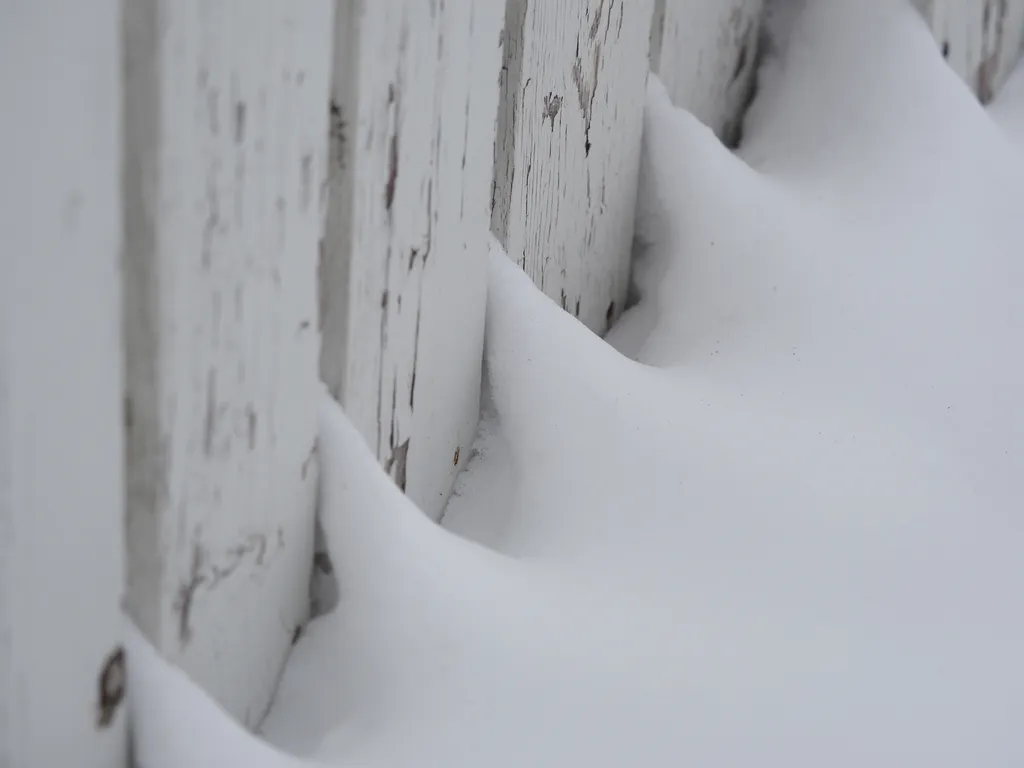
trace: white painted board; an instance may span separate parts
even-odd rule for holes
[[[317,263],[324,208],[333,0],[127,0],[126,298],[127,390],[124,406],[128,455],[128,605],[144,632],[246,726],[255,726],[265,712],[297,627],[307,616],[314,530],[318,380]]]
[[[7,768],[66,766],[117,768],[126,760],[122,657],[118,655],[123,624],[120,606],[123,584],[123,462],[119,252],[121,241],[120,177],[120,3],[115,0],[13,0],[0,8],[0,210],[0,766]]]
[[[490,0],[393,0],[341,0],[338,5],[332,106],[330,192],[321,289],[325,341],[321,361],[324,380],[399,486],[432,517],[440,515],[475,434],[478,414],[485,305],[490,192],[500,50],[501,4]]]
[[[508,0],[506,8],[504,62],[501,74],[501,100],[495,156],[493,234],[545,293],[598,333],[604,333],[621,312],[627,292],[635,206],[653,0]]]
[[[916,4],[928,21],[945,58],[953,68],[970,86],[983,103],[989,103],[1007,79],[1021,53],[1024,42],[1024,0],[917,0]]]
[[[729,143],[739,138],[740,119],[750,97],[755,80],[760,29],[763,6],[762,0],[656,0],[651,33],[651,68],[664,83],[674,103],[687,109]]]

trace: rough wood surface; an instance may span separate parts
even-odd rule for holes
[[[916,4],[928,20],[944,56],[957,73],[970,85],[982,103],[990,102],[1006,80],[1019,57],[1024,43],[1024,0],[917,0]]]
[[[516,260],[544,291],[593,330],[603,333],[621,312],[627,291],[646,79],[649,68],[648,49],[654,0],[507,0],[504,56],[495,161],[493,231],[512,259]]]
[[[343,0],[338,7],[331,120],[330,200],[324,248],[321,291],[325,334],[321,363],[324,379],[399,486],[431,516],[440,515],[475,432],[478,413],[485,302],[490,183],[500,55],[501,4],[484,0],[394,0]]]
[[[742,112],[750,96],[756,74],[757,50],[763,5],[762,0],[657,0],[651,30],[651,69],[660,76],[675,104],[686,108],[728,142],[734,142],[738,137]]]
[[[131,0],[126,5],[127,54],[126,249],[125,253],[127,381],[124,409],[128,454],[128,607],[145,632],[245,725],[254,726],[264,713],[298,624],[306,618],[314,529],[318,377],[317,260],[326,189],[328,103],[333,0]]]
[[[0,13],[0,168],[0,443],[0,767],[13,768],[44,766],[115,768],[125,765],[125,707],[123,703],[123,657],[118,654],[123,625],[120,603],[123,586],[123,461],[119,251],[121,241],[120,166],[120,3],[115,0],[37,0],[4,5]]]

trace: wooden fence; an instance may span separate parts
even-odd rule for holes
[[[756,72],[761,0],[392,0],[12,0],[0,10],[1,234],[4,248],[0,337],[0,766],[116,766],[126,760],[120,646],[122,604],[159,647],[250,728],[261,721],[296,630],[307,619],[314,548],[317,392],[322,378],[396,481],[429,515],[439,516],[475,433],[479,402],[488,231],[492,230],[543,290],[598,333],[615,321],[626,299],[644,95],[648,67],[658,72],[674,97],[728,139],[734,136]],[[1024,0],[926,0],[920,2],[948,59],[984,100],[990,98],[1019,54],[1024,30]]]

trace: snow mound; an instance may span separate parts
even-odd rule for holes
[[[672,104],[654,77],[648,92],[638,226],[644,245],[636,276],[642,302],[625,315],[610,346],[542,295],[494,243],[491,248],[487,324],[488,432],[439,529],[396,489],[339,408],[325,398],[321,420],[321,522],[341,592],[336,609],[310,624],[295,648],[262,735],[285,752],[339,766],[494,768],[533,766],[930,766],[1024,765],[1024,691],[1021,536],[1024,372],[1017,346],[1024,326],[1019,191],[1024,181],[1024,153],[949,71],[910,4],[885,0],[809,0],[787,26],[786,43],[767,63],[739,156],[726,151],[707,128]],[[300,765],[234,725],[212,702],[135,637],[129,651],[137,753],[146,768]],[[488,547],[455,535],[470,528]]]

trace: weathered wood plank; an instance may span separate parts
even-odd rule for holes
[[[128,515],[128,603],[134,617],[161,651],[185,669],[248,727],[263,716],[295,630],[307,613],[314,526],[318,331],[316,269],[324,203],[333,0],[128,0],[127,13],[126,287]]]
[[[485,312],[490,183],[500,55],[501,4],[482,0],[448,0],[444,2],[341,0],[338,6],[333,87],[329,206],[321,286],[324,317],[323,378],[396,481],[429,515],[439,516],[476,429]]]
[[[125,711],[120,705],[123,565],[123,459],[119,257],[121,237],[120,178],[120,3],[115,0],[35,0],[4,5],[0,27],[0,96],[4,117],[0,125],[0,258],[0,767],[71,766],[115,768],[125,762]]]
[[[982,103],[990,102],[1008,77],[1020,55],[1024,41],[1024,0],[917,0],[916,4],[928,21],[945,58],[953,68],[972,88]]]
[[[734,142],[738,137],[742,113],[751,94],[756,74],[757,50],[763,6],[762,0],[657,0],[651,31],[651,69],[660,76],[675,104],[686,108],[728,142]]]
[[[506,7],[505,45],[495,162],[493,231],[510,256],[522,266],[543,291],[595,331],[604,333],[622,310],[627,288],[635,202],[653,0],[568,0],[556,3],[543,0],[509,0]]]

